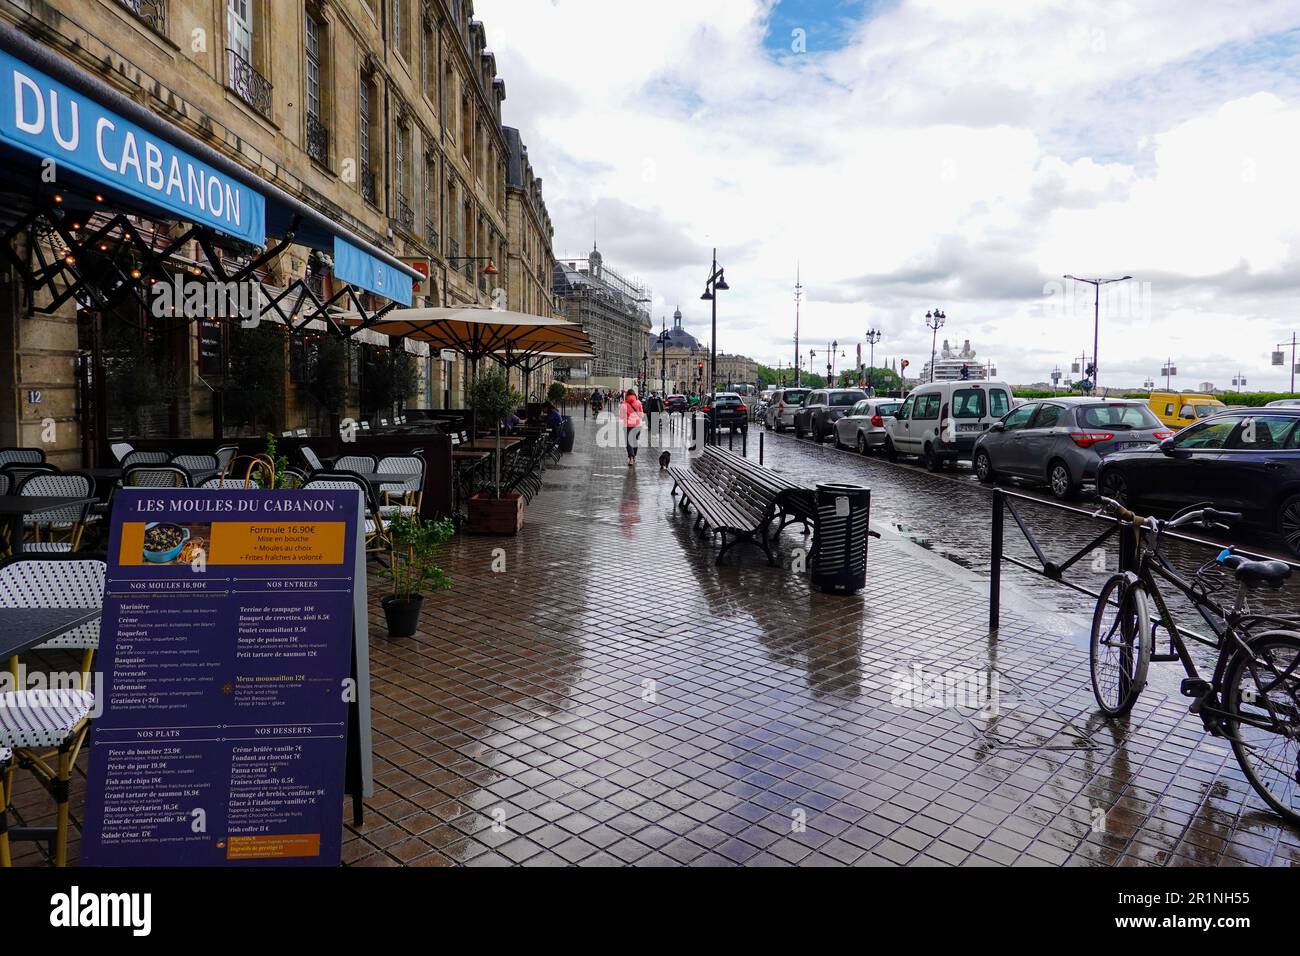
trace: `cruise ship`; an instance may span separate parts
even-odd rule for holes
[[[965,378],[969,380],[985,380],[997,376],[997,368],[992,362],[978,359],[969,339],[965,340],[960,350],[953,349],[945,338],[938,356],[935,360],[933,381],[956,381]],[[927,383],[931,381],[931,363],[926,361],[919,378],[919,383]],[[963,369],[967,369],[967,374],[963,377]]]

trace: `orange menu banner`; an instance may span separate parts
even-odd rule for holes
[[[230,836],[227,840],[227,860],[278,859],[297,857],[314,857],[320,854],[320,834],[285,834],[283,835],[264,835]]]
[[[221,521],[191,531],[200,537],[211,535],[207,563],[215,565],[245,565],[268,564],[293,565],[336,565],[344,562],[346,522],[243,522]],[[144,556],[145,523],[123,522],[118,564],[125,566],[137,566],[149,563]]]

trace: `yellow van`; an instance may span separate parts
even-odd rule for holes
[[[1153,392],[1149,398],[1148,405],[1150,409],[1162,423],[1178,429],[1225,410],[1227,406],[1211,395],[1204,393]]]

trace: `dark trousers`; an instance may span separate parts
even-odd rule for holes
[[[636,459],[638,450],[637,439],[640,426],[627,426],[626,431],[626,439],[627,451],[629,458]]]

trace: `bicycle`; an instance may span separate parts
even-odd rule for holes
[[[1129,713],[1145,685],[1150,662],[1181,662],[1187,675],[1180,685],[1180,694],[1191,699],[1190,712],[1199,716],[1210,735],[1227,739],[1248,781],[1271,808],[1288,821],[1300,824],[1300,618],[1250,612],[1249,594],[1262,589],[1281,590],[1292,568],[1283,561],[1252,561],[1226,548],[1187,579],[1177,572],[1160,550],[1164,532],[1190,524],[1226,529],[1242,515],[1199,506],[1165,520],[1138,516],[1115,500],[1102,497],[1103,511],[1138,530],[1134,570],[1121,571],[1108,579],[1097,600],[1090,637],[1090,667],[1094,694],[1103,713],[1114,719]],[[1159,581],[1167,583],[1188,598],[1214,634],[1213,639],[1177,627],[1161,592]],[[1237,583],[1234,605],[1226,608],[1213,598],[1214,583],[1207,577],[1213,568],[1232,572]],[[1219,652],[1212,679],[1204,681],[1187,649],[1187,638]],[[1169,650],[1155,653],[1155,627],[1163,627],[1168,634]]]

